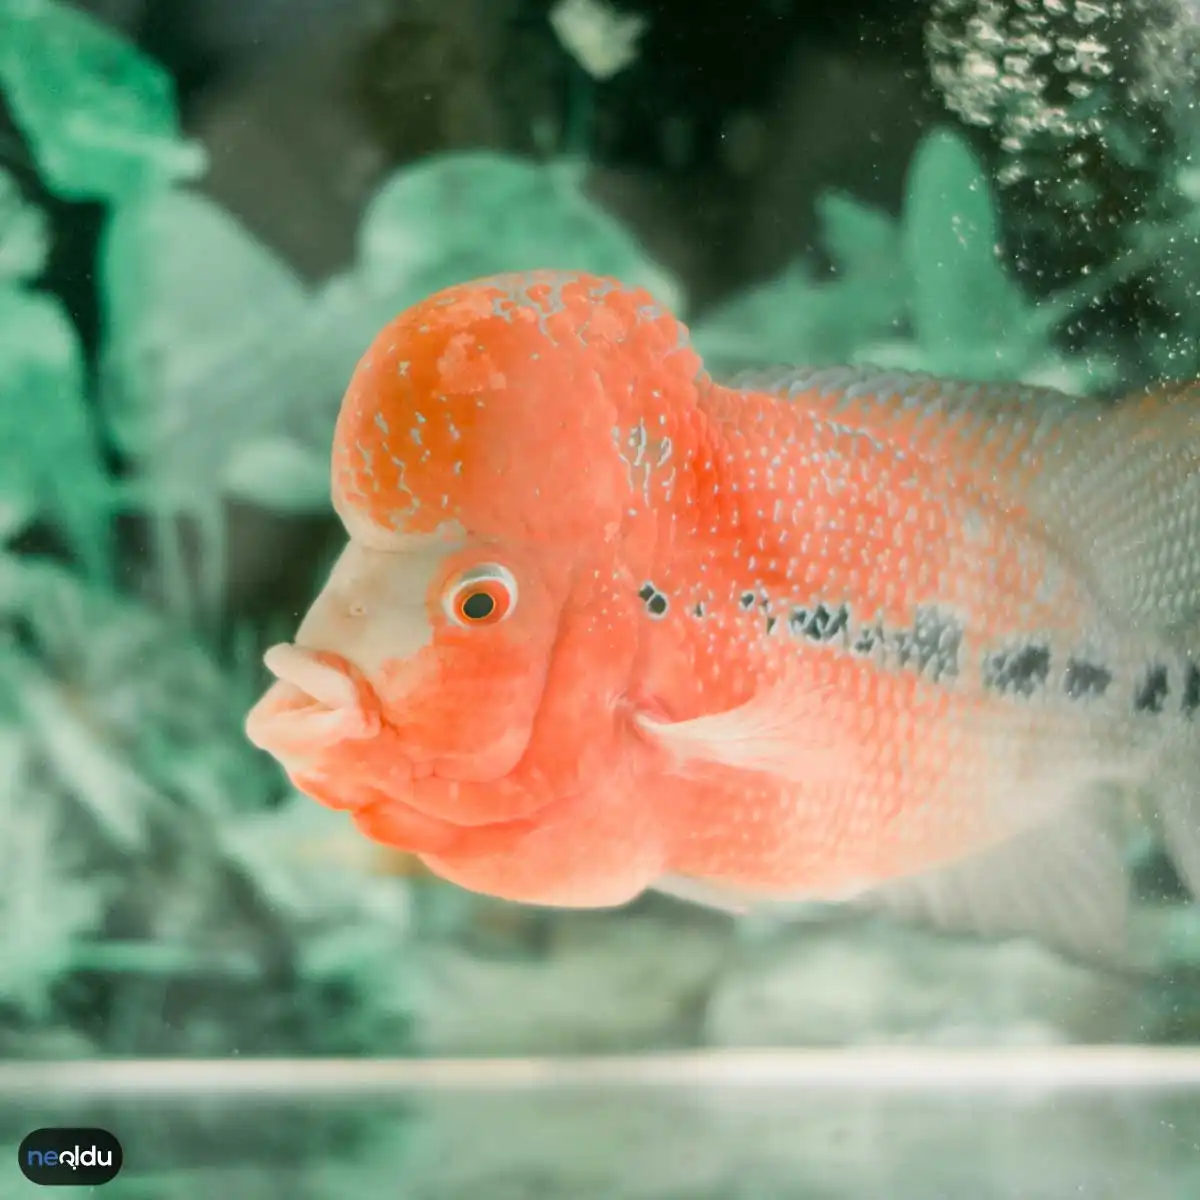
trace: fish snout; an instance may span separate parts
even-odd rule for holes
[[[263,662],[277,679],[247,715],[244,732],[253,744],[281,759],[311,759],[324,749],[341,742],[374,737],[380,730],[379,708],[369,688],[346,661],[335,655],[285,643],[267,649]]]

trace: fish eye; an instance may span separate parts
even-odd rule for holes
[[[517,602],[517,584],[511,573],[499,564],[483,564],[467,571],[457,577],[444,594],[443,606],[448,616],[460,626],[473,626],[496,624],[509,616]]]

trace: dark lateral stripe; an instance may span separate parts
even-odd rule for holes
[[[1113,679],[1112,672],[1098,664],[1075,658],[1070,658],[1065,667],[1063,689],[1068,698],[1074,700],[1104,695]]]
[[[1140,713],[1148,712],[1157,714],[1163,711],[1169,692],[1168,672],[1166,667],[1156,663],[1148,669],[1145,678],[1135,694],[1134,703],[1134,711]]]
[[[1183,713],[1188,716],[1192,716],[1200,707],[1200,666],[1194,663],[1189,663],[1186,668],[1182,705]]]
[[[848,627],[850,616],[848,608],[844,605],[832,608],[821,602],[810,609],[803,607],[793,608],[788,618],[789,631],[795,636],[823,642],[831,641]]]
[[[826,602],[798,605],[758,590],[742,590],[731,598],[743,612],[761,614],[765,635],[783,632],[796,639],[825,644],[840,640],[853,655],[878,656],[883,665],[909,669],[934,682],[948,682],[959,676],[966,628],[959,618],[934,604],[917,608],[911,627],[894,628],[877,621],[858,623],[847,604]],[[1047,642],[1031,640],[992,651],[982,658],[982,684],[997,694],[1026,700],[1050,688],[1052,671],[1057,661],[1062,672],[1052,679],[1055,692],[1072,701],[1094,700],[1110,694],[1116,678],[1112,669],[1091,657],[1078,654],[1057,660]],[[1168,668],[1154,663],[1137,690],[1134,703],[1138,711],[1161,712],[1170,693]],[[1200,664],[1189,667],[1183,694],[1185,712],[1200,711]],[[651,611],[659,602],[655,588],[646,587],[641,594]],[[707,614],[699,603],[690,610],[697,619]]]
[[[915,665],[919,672],[936,682],[944,677],[956,677],[959,670],[959,657],[963,636],[963,628],[958,620],[934,608],[922,608],[917,611],[912,631],[902,631],[889,641],[902,665]]]
[[[744,611],[760,609],[768,636],[783,622],[793,638],[828,644],[840,637],[853,654],[865,656],[881,655],[881,663],[912,669],[934,682],[958,677],[965,627],[957,617],[933,605],[918,608],[911,628],[889,628],[877,621],[867,624],[855,623],[848,605],[821,602],[787,609],[787,600],[748,590],[736,594],[736,604]],[[1049,644],[1032,640],[986,654],[982,666],[983,685],[1001,695],[1028,699],[1049,687],[1054,658]],[[1093,700],[1106,696],[1114,684],[1114,671],[1091,658],[1073,654],[1062,665],[1061,694],[1071,701]],[[1165,664],[1150,664],[1133,695],[1134,712],[1157,714],[1164,712],[1171,694],[1170,670]],[[1200,711],[1200,662],[1185,665],[1181,689],[1181,712],[1190,717]],[[666,612],[666,598],[648,583],[639,593],[652,615],[659,616]],[[698,618],[705,616],[704,605],[696,604],[691,612]]]
[[[985,686],[1002,694],[1012,694],[1029,697],[1045,686],[1049,676],[1051,663],[1051,653],[1049,647],[1041,644],[1028,644],[988,655],[983,664],[983,681]]]
[[[818,602],[811,605],[796,605],[787,610],[786,629],[790,637],[826,644],[840,639],[853,654],[868,656],[878,652],[900,667],[912,668],[935,681],[959,675],[964,626],[957,618],[930,605],[917,609],[912,627],[902,629],[886,628],[877,622],[869,625],[856,625],[848,605]],[[747,612],[757,605],[764,617],[766,634],[770,634],[783,619],[774,615],[780,611],[775,600],[745,590],[736,597],[737,606]]]

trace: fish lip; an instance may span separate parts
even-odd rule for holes
[[[314,651],[292,643],[281,643],[271,647],[264,653],[263,662],[279,682],[289,683],[317,704],[331,710],[356,707],[360,702],[359,690],[349,670],[325,660]]]
[[[335,654],[293,643],[280,643],[265,651],[264,662],[276,680],[251,710],[244,723],[249,741],[281,762],[295,786],[320,803],[356,816],[374,811],[384,813],[390,807],[399,817],[410,816],[414,822],[448,838],[472,835],[495,837],[510,829],[514,836],[525,836],[536,822],[563,800],[552,796],[528,811],[515,815],[475,821],[430,810],[389,793],[344,804],[333,803],[319,767],[323,756],[344,743],[376,737],[385,728],[380,701],[374,690],[352,663]],[[432,776],[448,782],[488,784],[503,781],[508,771],[489,779],[441,773],[435,760],[416,760],[400,750],[410,785]]]
[[[346,800],[343,794],[327,789],[319,765],[320,753],[314,757],[309,749],[290,755],[276,744],[272,751],[283,764],[293,786],[315,802],[349,816],[367,837],[401,851],[419,855],[472,858],[507,852],[573,799],[572,795],[552,797],[533,810],[520,816],[472,821],[451,818],[432,812],[407,799],[368,785],[367,794]],[[371,825],[391,827],[393,836],[380,836],[371,830]],[[406,825],[411,826],[412,840],[407,840],[393,831]],[[421,778],[410,775],[410,782],[419,783]]]
[[[370,828],[374,818],[409,817],[425,828],[426,834],[408,845],[390,838],[384,843],[402,852],[448,859],[481,858],[507,853],[524,838],[537,831],[545,817],[564,807],[573,797],[557,797],[527,816],[470,824],[466,824],[433,815],[414,805],[388,796],[371,801],[350,811],[351,818],[365,835],[377,841],[383,841]],[[428,844],[431,837],[438,839],[438,844]]]
[[[289,643],[283,643],[271,647],[264,653],[264,662],[276,679],[245,717],[244,728],[249,742],[284,761],[307,758],[343,741],[371,738],[379,729],[379,709],[373,693],[349,663],[337,656]]]

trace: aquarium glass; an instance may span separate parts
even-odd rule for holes
[[[293,637],[347,539],[330,494],[335,422],[354,369],[387,323],[440,290],[489,275],[547,269],[613,278],[684,322],[707,373],[788,401],[816,369],[882,394],[928,375],[959,380],[963,427],[993,419],[995,398],[1057,388],[1099,414],[1154,386],[1183,407],[1175,438],[1140,434],[1068,478],[1093,481],[1126,563],[1179,562],[1170,592],[1151,602],[1132,572],[1104,602],[1178,672],[1139,707],[1200,706],[1200,497],[1183,476],[1121,476],[1127,451],[1200,467],[1200,290],[1200,5],[1188,0],[264,0],[0,0],[0,1197],[34,1194],[29,1154],[118,1142],[117,1176],[73,1161],[53,1179],[116,1198],[403,1198],[1048,1200],[1200,1197],[1200,909],[1187,884],[1200,868],[1200,724],[1166,742],[1112,804],[1130,893],[1127,961],[1086,952],[1115,926],[1079,879],[1103,852],[1084,839],[1063,860],[1039,837],[986,914],[960,902],[951,921],[920,895],[879,904],[800,895],[780,906],[678,886],[603,908],[516,903],[454,885],[416,855],[367,838],[344,813],[314,802],[245,734],[245,716],[271,682],[264,651]],[[974,470],[969,442],[949,447],[901,424],[905,452]],[[1081,534],[1069,548],[1091,587],[1093,536]],[[548,411],[539,455],[570,455]],[[788,618],[818,641],[837,612]],[[1064,527],[1092,531],[1099,517],[1081,502]],[[1160,776],[1176,788],[1173,808],[1155,804]]]

